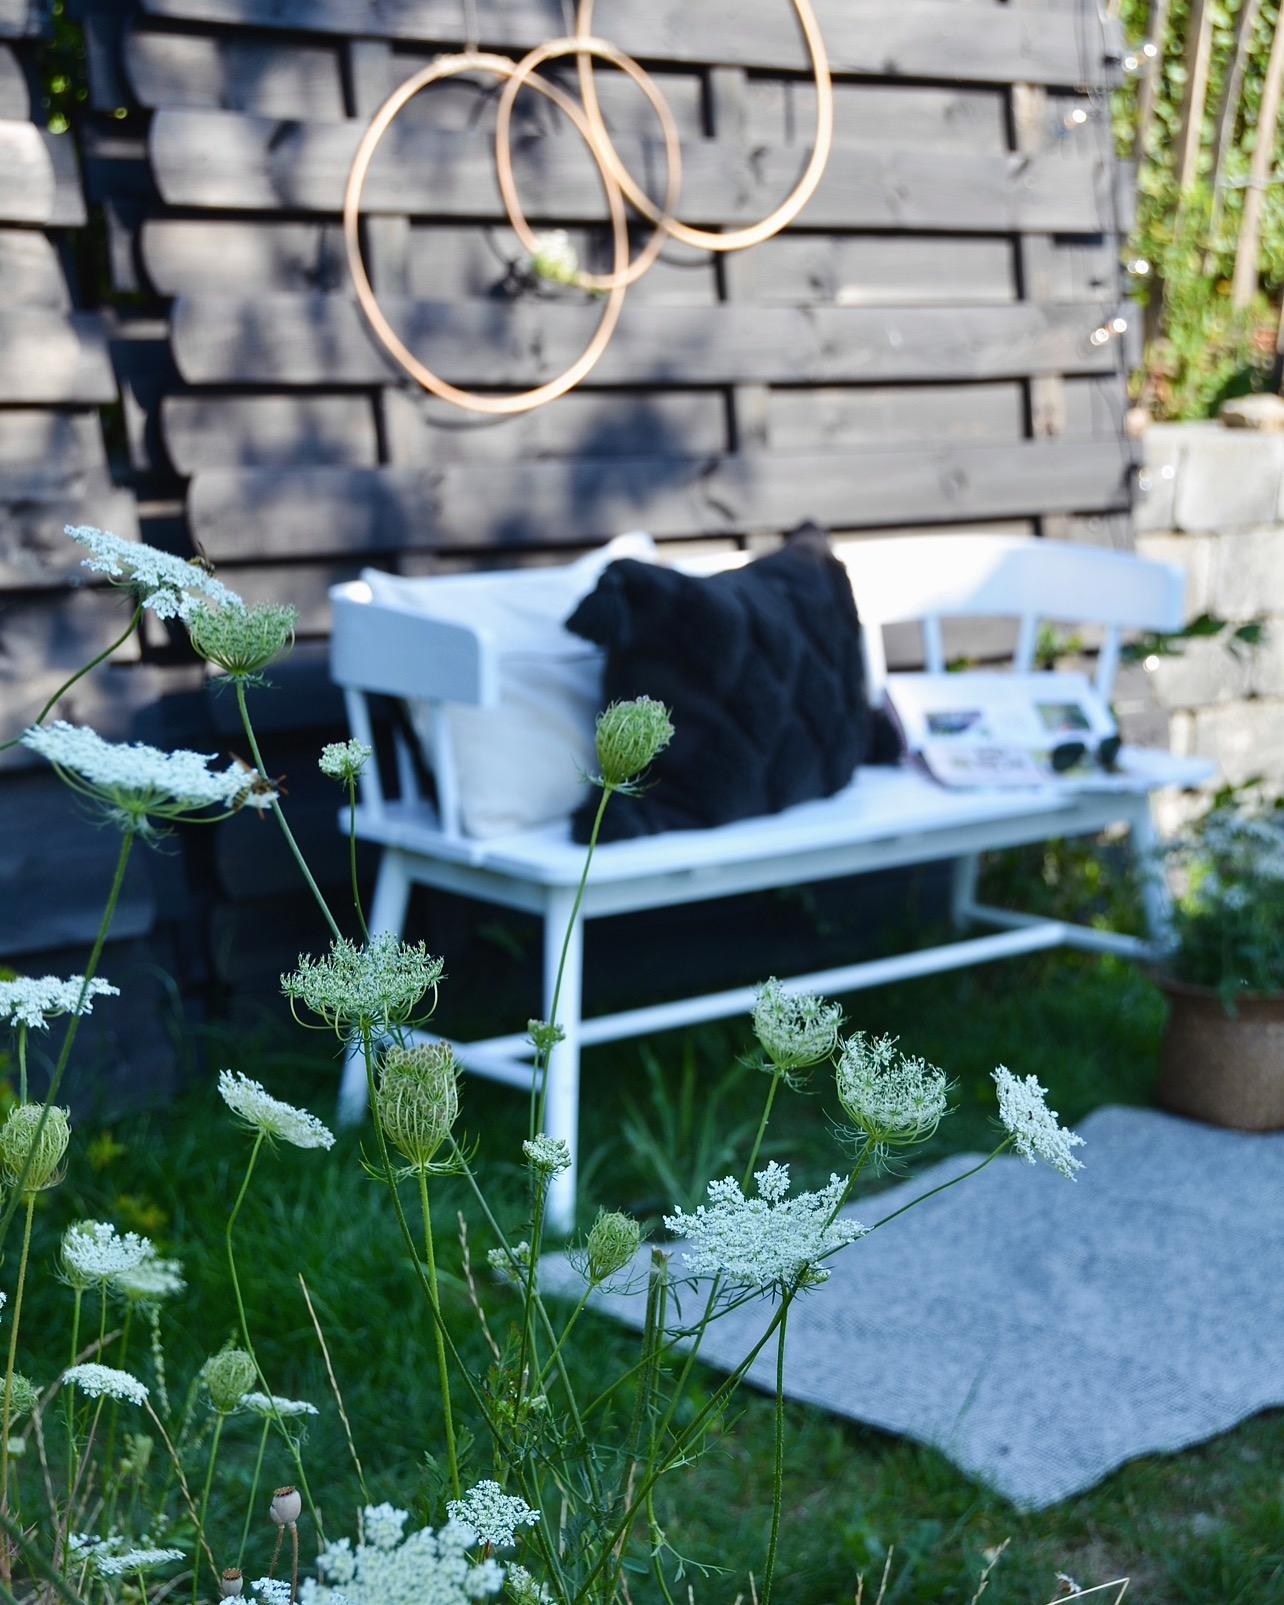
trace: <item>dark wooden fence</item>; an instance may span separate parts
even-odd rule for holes
[[[123,429],[121,481],[137,493],[143,536],[181,551],[200,546],[244,596],[296,603],[304,640],[264,708],[271,767],[287,770],[303,832],[340,874],[331,798],[313,782],[315,748],[338,721],[323,665],[328,586],[371,562],[409,572],[570,552],[634,526],[676,543],[760,541],[806,516],[845,531],[989,526],[1124,543],[1132,458],[1123,430],[1122,341],[1094,344],[1093,333],[1121,310],[1118,260],[1129,186],[1112,153],[1106,92],[1117,79],[1118,41],[1088,0],[1028,5],[981,0],[823,0],[819,7],[837,81],[836,150],[818,194],[791,231],[750,254],[718,260],[675,248],[630,294],[616,339],[586,387],[534,415],[481,428],[403,383],[368,336],[346,281],[338,219],[344,179],[364,120],[410,71],[463,39],[463,0],[81,0],[91,97],[80,135],[92,205],[103,220]],[[381,297],[411,346],[457,383],[510,387],[543,381],[583,345],[599,311],[587,297],[533,283],[498,203],[487,95],[454,81],[420,96],[387,139],[367,186],[367,253]],[[36,177],[55,138],[8,121],[32,154],[0,169],[0,201],[24,230],[0,229],[0,249],[30,252],[18,281],[0,270],[0,400],[59,407],[22,413],[0,447],[0,472],[39,479],[38,513],[16,512],[3,479],[6,635],[20,641],[23,673],[45,683],[116,616],[98,600],[57,593],[73,560],[48,532],[70,517],[133,529],[129,499],[107,485],[96,414],[73,410],[112,398],[100,331],[71,314],[47,228],[83,220],[68,168],[45,196]],[[744,223],[772,208],[802,171],[815,107],[799,33],[786,0],[599,0],[594,26],[649,66],[684,133],[684,215],[707,225]],[[251,820],[202,848],[161,913],[201,931],[198,970],[232,981],[314,932]],[[112,722],[148,708],[141,730],[236,746],[229,705],[208,697],[181,647],[150,626],[138,657],[76,706]],[[600,189],[576,134],[547,104],[528,94],[519,102],[514,145],[525,208],[538,227],[565,227],[590,262],[599,250]],[[560,0],[475,0],[482,44],[511,52],[566,31]],[[657,133],[637,91],[604,71],[602,102],[632,169],[657,179]],[[25,107],[11,44],[0,44],[0,115]],[[5,703],[8,724],[33,711],[39,687],[32,678]],[[26,0],[0,0],[0,35],[23,25]],[[13,281],[31,285],[20,318],[9,311]]]

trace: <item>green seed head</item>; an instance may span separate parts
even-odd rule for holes
[[[222,1414],[229,1414],[238,1408],[245,1394],[253,1388],[258,1374],[254,1360],[248,1352],[234,1347],[226,1347],[208,1359],[202,1369],[202,1379],[214,1408]]]
[[[288,606],[268,604],[240,609],[214,607],[202,602],[192,609],[187,623],[193,647],[199,656],[237,678],[246,678],[258,673],[292,646],[297,618],[296,610]]]
[[[0,1131],[0,1168],[8,1185],[16,1187],[20,1184],[25,1196],[56,1186],[62,1178],[62,1168],[70,1137],[69,1110],[50,1105],[46,1114],[42,1104],[20,1104],[12,1110]]]
[[[427,1167],[450,1133],[459,1111],[458,1072],[453,1051],[447,1043],[430,1043],[409,1049],[394,1047],[384,1056],[378,1085],[377,1116],[387,1141],[414,1167]]]
[[[611,703],[597,719],[595,742],[602,783],[612,788],[626,785],[637,778],[670,742],[674,734],[667,707],[650,697],[643,696],[632,700]]]
[[[39,1391],[33,1383],[23,1375],[15,1372],[12,1378],[11,1389],[11,1417],[16,1419],[31,1412],[37,1405],[40,1395]]]
[[[629,1264],[641,1243],[641,1228],[635,1220],[619,1212],[600,1212],[587,1238],[587,1272],[589,1280],[594,1286],[605,1281]]]

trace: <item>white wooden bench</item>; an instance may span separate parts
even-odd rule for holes
[[[585,1019],[581,988],[584,923],[596,918],[940,860],[954,860],[953,913],[956,925],[991,927],[980,935],[791,979],[794,988],[835,994],[1060,945],[1127,954],[1147,953],[1163,931],[1164,893],[1151,861],[1142,859],[1151,942],[977,903],[975,872],[982,852],[1057,837],[1082,836],[1122,822],[1142,854],[1153,844],[1149,791],[1161,786],[1195,784],[1210,772],[1204,762],[1125,748],[1131,780],[1032,791],[944,790],[913,766],[862,769],[843,793],[772,816],[708,830],[673,832],[600,847],[569,945],[558,1014],[565,1035],[549,1063],[546,1129],[576,1147],[581,1049],[745,1011],[753,1006],[753,986]],[[875,696],[886,675],[883,626],[916,622],[921,628],[926,668],[945,669],[944,620],[969,616],[1018,620],[1014,668],[1031,670],[1040,622],[1097,626],[1101,632],[1095,684],[1109,697],[1125,631],[1175,631],[1183,622],[1182,576],[1176,569],[1123,554],[1019,537],[958,535],[852,541],[837,548],[850,573],[863,622],[869,682]],[[399,797],[386,796],[373,765],[363,779],[356,831],[383,849],[370,929],[402,932],[412,887],[422,884],[539,915],[544,927],[544,995],[529,1012],[549,1015],[558,960],[584,858],[563,823],[478,841],[461,833],[445,721],[438,719],[431,757],[438,797],[435,809],[420,796],[410,755],[398,742]],[[334,588],[332,671],[345,693],[353,734],[373,743],[369,694],[494,706],[498,643],[470,626],[371,601],[370,588],[358,582]],[[471,1072],[529,1089],[531,1048],[523,1031],[455,1046]],[[360,1118],[365,1106],[364,1071],[351,1061],[344,1072],[340,1118]],[[568,1228],[574,1208],[574,1171],[557,1178],[550,1218]],[[706,574],[746,559],[733,555],[682,564]],[[479,577],[494,586],[522,585],[523,570]],[[480,582],[471,575],[431,581],[444,588]]]

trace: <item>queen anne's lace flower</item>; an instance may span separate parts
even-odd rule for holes
[[[843,1019],[840,1005],[827,1003],[817,994],[791,994],[778,979],[771,978],[759,988],[752,1016],[754,1032],[773,1065],[784,1072],[802,1069],[826,1059],[835,1049]]]
[[[186,1288],[180,1260],[160,1258],[151,1244],[147,1242],[147,1252],[136,1266],[114,1274],[110,1279],[112,1287],[130,1300],[141,1304],[158,1303],[183,1292]]]
[[[0,1173],[6,1185],[21,1188],[26,1196],[58,1185],[64,1174],[63,1163],[71,1135],[69,1111],[55,1105],[47,1106],[31,1103],[19,1103],[11,1109],[0,1130]]]
[[[311,1403],[253,1391],[245,1393],[239,1401],[239,1408],[261,1417],[286,1419],[294,1417],[315,1416],[319,1414],[318,1408]]]
[[[344,783],[356,780],[373,754],[373,747],[354,738],[345,742],[328,744],[323,749],[317,765],[323,775]]]
[[[184,1558],[184,1551],[172,1548],[134,1547],[115,1553],[96,1552],[91,1558],[91,1566],[102,1578],[131,1577]]]
[[[260,1083],[230,1069],[224,1069],[219,1075],[218,1090],[227,1106],[251,1129],[304,1149],[333,1147],[335,1136],[316,1116],[276,1099],[267,1093]]]
[[[1083,1137],[1058,1125],[1057,1112],[1048,1108],[1046,1101],[1046,1091],[1034,1076],[1017,1078],[1004,1066],[998,1066],[992,1074],[998,1092],[1000,1120],[1014,1138],[1016,1150],[1032,1164],[1039,1157],[1068,1179],[1073,1180],[1083,1164],[1073,1156],[1072,1148],[1084,1145]]]
[[[874,1038],[861,1033],[844,1042],[836,1070],[836,1086],[839,1100],[850,1119],[875,1142],[897,1145],[918,1143],[931,1137],[948,1107],[948,1082],[944,1072],[921,1059],[901,1052],[895,1037]]]
[[[131,1231],[120,1235],[110,1223],[87,1220],[73,1224],[63,1234],[60,1253],[61,1267],[64,1277],[72,1286],[84,1289],[134,1271],[156,1253],[149,1240]]]
[[[148,1397],[148,1387],[129,1373],[94,1362],[88,1362],[71,1367],[62,1374],[63,1385],[72,1384],[89,1397],[105,1397],[140,1405],[145,1404]]]
[[[450,1518],[472,1528],[481,1542],[499,1548],[512,1546],[516,1541],[516,1528],[536,1525],[539,1519],[539,1512],[532,1509],[520,1497],[505,1495],[497,1482],[487,1479],[479,1482],[460,1499],[448,1501],[447,1507]]]
[[[528,1164],[533,1170],[547,1177],[552,1177],[569,1168],[572,1162],[569,1146],[564,1140],[551,1137],[545,1134],[539,1134],[533,1139],[523,1141],[522,1148]]]
[[[668,745],[674,733],[668,710],[663,703],[646,696],[612,703],[598,717],[595,729],[595,746],[602,784],[611,789],[628,789]]]
[[[434,991],[442,975],[442,961],[428,954],[425,944],[404,944],[393,933],[376,934],[365,946],[339,938],[322,958],[301,957],[297,971],[281,977],[285,996],[303,1005],[338,1033],[381,1031],[410,1024],[432,1011],[422,1005],[427,994]]]
[[[529,264],[532,272],[538,277],[553,283],[570,284],[574,282],[579,271],[578,253],[569,235],[565,230],[557,229],[538,234],[535,240],[536,249],[529,255]]]
[[[214,756],[183,750],[165,752],[141,743],[110,743],[91,729],[58,721],[46,726],[32,726],[21,736],[22,743],[51,762],[72,789],[104,806],[113,822],[125,829],[147,833],[152,819],[177,820],[200,814],[207,809],[232,810],[242,805],[252,793],[259,798],[271,794],[271,787],[255,770],[235,761],[219,772],[208,769]]]
[[[89,551],[82,566],[105,575],[133,592],[142,605],[151,609],[158,618],[187,620],[199,597],[204,597],[227,609],[244,609],[244,602],[232,591],[197,564],[137,541],[129,541],[90,526],[66,526],[66,534]]]
[[[86,984],[84,976],[73,976],[65,980],[51,975],[38,978],[23,977],[0,982],[0,1020],[14,1026],[25,1026],[35,1029],[47,1029],[51,1019],[68,1014],[89,1015],[96,996],[119,996],[119,989],[100,977],[91,978]]]
[[[287,1580],[265,1578],[254,1580],[251,1586],[262,1605],[291,1605],[292,1597],[291,1583]]]
[[[826,1188],[789,1197],[789,1168],[773,1161],[755,1175],[759,1196],[748,1200],[733,1177],[709,1183],[708,1201],[691,1214],[680,1209],[663,1220],[667,1229],[690,1240],[683,1260],[696,1276],[724,1276],[734,1285],[755,1289],[786,1288],[798,1282],[811,1286],[827,1280],[829,1272],[822,1259],[865,1234],[868,1228],[850,1217],[833,1217],[846,1186],[843,1178],[833,1174]]]
[[[220,608],[199,601],[189,612],[187,622],[192,645],[199,656],[223,670],[234,679],[246,680],[257,675],[293,644],[297,613],[292,606],[265,604],[250,607]]]
[[[317,1558],[318,1579],[305,1582],[300,1592],[300,1605],[457,1605],[494,1596],[503,1586],[505,1571],[492,1560],[474,1561],[467,1554],[480,1537],[471,1526],[452,1518],[440,1531],[424,1528],[401,1537],[407,1514],[389,1506],[367,1507],[363,1514],[364,1541],[354,1547],[348,1539],[326,1545]]]

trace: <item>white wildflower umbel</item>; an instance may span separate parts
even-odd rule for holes
[[[247,1128],[272,1140],[279,1140],[304,1149],[333,1147],[335,1136],[316,1116],[270,1096],[260,1083],[240,1073],[225,1068],[219,1073],[218,1090],[225,1103]]]
[[[305,1582],[300,1595],[301,1605],[451,1605],[464,1605],[498,1594],[504,1583],[505,1570],[490,1558],[477,1562],[468,1555],[481,1536],[469,1524],[451,1518],[438,1532],[426,1527],[402,1536],[408,1513],[389,1506],[366,1507],[362,1517],[363,1540],[354,1547],[348,1538],[327,1544],[317,1557],[318,1580]]]
[[[355,739],[344,742],[328,744],[323,748],[318,766],[322,774],[341,783],[350,784],[358,780],[366,764],[373,756],[374,747]]]
[[[437,1153],[450,1134],[459,1112],[458,1071],[452,1047],[443,1041],[406,1048],[394,1045],[383,1056],[376,1093],[375,1116],[388,1142],[407,1160],[414,1170],[429,1170]]]
[[[22,744],[50,761],[61,778],[72,790],[103,807],[109,820],[124,831],[154,835],[154,821],[215,820],[241,807],[252,795],[261,797],[272,788],[254,769],[235,761],[219,772],[209,769],[214,756],[183,750],[165,752],[141,743],[111,743],[90,729],[58,721],[46,726],[32,726],[21,736]]]
[[[556,229],[536,235],[536,248],[529,256],[530,269],[537,277],[553,283],[570,285],[576,282],[579,271],[578,255],[569,234],[564,230]]]
[[[156,1252],[148,1239],[130,1231],[120,1235],[110,1223],[87,1220],[72,1224],[63,1234],[60,1250],[60,1268],[63,1278],[73,1287],[83,1291],[135,1270]]]
[[[815,1286],[829,1278],[822,1259],[864,1235],[869,1229],[854,1219],[835,1216],[846,1187],[845,1179],[833,1174],[826,1188],[789,1197],[789,1166],[772,1162],[755,1176],[759,1196],[747,1199],[733,1177],[709,1183],[708,1201],[691,1214],[680,1209],[663,1219],[667,1229],[690,1240],[683,1260],[695,1276],[723,1276],[731,1285],[749,1289],[787,1291],[798,1286]]]
[[[1016,1151],[1033,1164],[1040,1157],[1067,1179],[1073,1180],[1083,1164],[1073,1156],[1073,1148],[1084,1145],[1084,1138],[1060,1126],[1056,1112],[1046,1105],[1046,1091],[1033,1075],[1020,1079],[1001,1064],[992,1072],[998,1094],[1000,1120],[1013,1138]]]
[[[790,993],[774,976],[759,988],[752,1014],[753,1030],[773,1066],[786,1073],[807,1068],[829,1057],[835,1050],[843,1018],[840,1005],[828,1003],[818,995]]]
[[[0,1131],[0,1175],[8,1187],[20,1187],[25,1196],[57,1186],[63,1175],[63,1162],[70,1140],[69,1109],[24,1102],[12,1108]]]
[[[83,976],[72,976],[66,979],[47,975],[39,978],[22,977],[0,982],[0,1020],[16,1027],[47,1029],[51,1020],[67,1014],[90,1015],[95,997],[119,996],[119,989],[97,976],[87,982]]]
[[[569,1145],[565,1141],[540,1133],[533,1139],[523,1141],[522,1148],[528,1165],[536,1174],[549,1179],[570,1168],[572,1161]]]
[[[105,1397],[120,1401],[142,1405],[146,1403],[148,1396],[148,1387],[128,1372],[92,1362],[72,1366],[62,1374],[63,1385],[73,1385],[88,1397]]]
[[[183,1292],[186,1286],[180,1261],[160,1257],[149,1242],[144,1258],[135,1266],[115,1274],[110,1279],[110,1286],[132,1303],[154,1305]]]
[[[584,1273],[592,1286],[600,1286],[630,1265],[641,1243],[641,1228],[636,1220],[620,1212],[599,1211],[587,1237],[582,1257]]]
[[[232,1346],[227,1346],[206,1360],[201,1369],[200,1377],[214,1409],[221,1415],[231,1414],[240,1408],[248,1390],[257,1377],[257,1368],[253,1356],[246,1351]]]
[[[601,784],[609,790],[627,790],[669,744],[674,733],[668,710],[663,703],[646,696],[612,703],[597,718],[595,733],[595,745]]]
[[[319,1415],[319,1409],[309,1402],[251,1391],[243,1394],[239,1402],[239,1408],[261,1418],[282,1419]]]
[[[297,970],[281,977],[282,989],[293,1005],[300,1003],[341,1036],[384,1033],[395,1028],[419,1025],[431,1014],[443,968],[441,960],[430,955],[422,942],[414,945],[401,942],[393,933],[377,933],[365,946],[340,937],[322,957],[301,956]]]
[[[879,1146],[910,1146],[931,1138],[948,1107],[949,1084],[945,1073],[921,1058],[901,1052],[896,1038],[858,1033],[843,1042],[835,1074],[837,1093],[842,1107],[859,1132]]]
[[[159,619],[187,619],[199,598],[205,598],[226,609],[244,609],[244,604],[235,593],[197,564],[140,542],[125,540],[91,526],[66,526],[65,533],[89,552],[82,566],[109,577],[115,583],[131,591],[140,605],[151,609]]]
[[[540,1512],[531,1508],[521,1498],[504,1494],[498,1482],[487,1479],[479,1482],[460,1499],[448,1501],[447,1507],[450,1518],[473,1529],[479,1541],[494,1548],[511,1547],[516,1541],[517,1528],[537,1525]]]
[[[92,1550],[88,1556],[91,1569],[104,1578],[134,1577],[184,1558],[184,1551],[174,1548],[161,1548],[149,1546],[134,1546],[127,1548],[110,1550],[103,1548]]]
[[[246,681],[256,678],[275,659],[288,651],[293,644],[298,612],[293,607],[275,604],[233,607],[214,607],[199,601],[189,612],[187,622],[192,645],[198,656],[222,670],[232,679]]]

